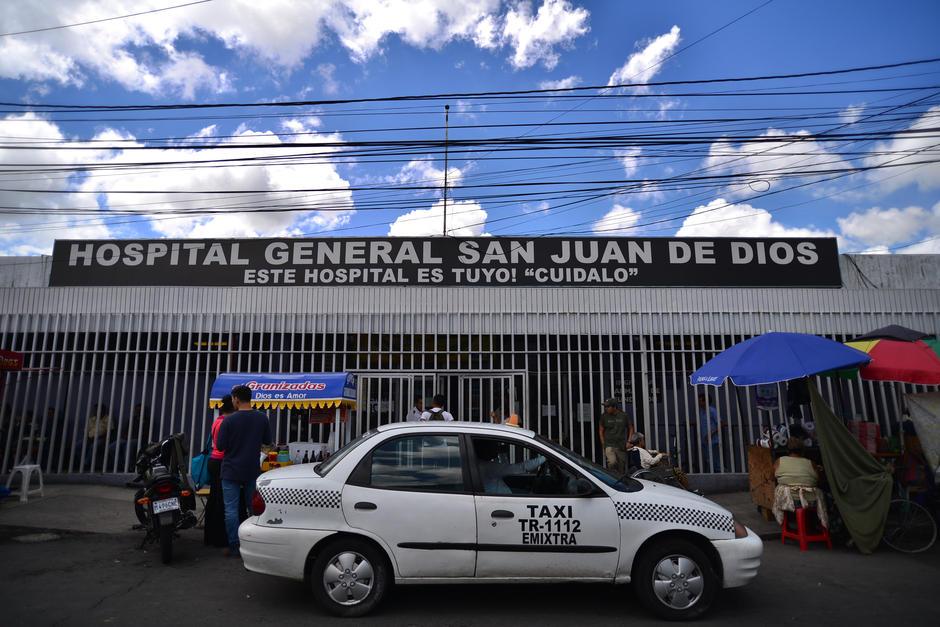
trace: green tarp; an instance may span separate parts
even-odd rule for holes
[[[884,465],[875,459],[848,430],[840,419],[836,417],[811,381],[808,386],[810,393],[814,419],[826,476],[837,507],[846,527],[859,550],[866,554],[871,553],[880,543],[891,498],[892,480]]]

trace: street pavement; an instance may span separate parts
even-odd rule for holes
[[[0,530],[0,619],[3,626],[143,625],[291,625],[314,624],[542,626],[657,624],[637,601],[630,587],[593,584],[422,586],[396,586],[374,617],[343,621],[322,614],[304,584],[246,572],[237,558],[225,558],[219,550],[202,547],[199,530],[184,531],[175,545],[174,563],[163,566],[156,549],[138,550],[139,534],[126,531],[106,534],[54,532],[3,526]],[[700,624],[747,625],[764,624],[937,625],[940,614],[936,598],[940,569],[940,545],[921,555],[904,555],[884,549],[869,557],[847,549],[799,551],[797,547],[768,540],[761,574],[751,586],[723,592],[715,608]]]

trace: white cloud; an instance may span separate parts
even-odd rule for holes
[[[847,236],[871,246],[889,246],[910,241],[924,228],[928,220],[928,212],[920,207],[912,206],[901,209],[896,208],[882,209],[874,207],[862,213],[854,212],[843,218],[837,219],[841,231]]]
[[[354,61],[363,62],[382,52],[383,43],[392,35],[414,47],[437,49],[453,41],[467,41],[485,50],[511,49],[510,62],[517,70],[540,62],[550,68],[557,63],[560,49],[570,46],[576,38],[588,31],[588,10],[574,7],[566,0],[545,0],[534,15],[530,2],[512,4],[499,0],[323,0],[316,2],[297,2],[293,0],[226,0],[126,19],[0,39],[0,77],[81,86],[93,75],[115,82],[129,90],[162,95],[173,92],[191,99],[198,89],[219,93],[231,89],[234,79],[189,49],[192,42],[213,37],[229,49],[254,55],[274,70],[289,71],[295,69],[333,35]],[[90,20],[167,6],[157,0],[71,0],[67,2],[0,2],[0,22],[6,32]]]
[[[0,255],[23,255],[48,253],[55,238],[70,238],[85,239],[109,237],[111,232],[97,216],[73,216],[51,215],[44,212],[63,207],[80,206],[95,206],[94,199],[78,194],[61,193],[72,189],[69,172],[64,171],[38,175],[32,172],[37,165],[43,169],[70,168],[87,159],[102,156],[101,152],[69,150],[73,145],[57,125],[44,120],[31,113],[12,115],[0,119],[0,136],[34,138],[55,142],[65,141],[61,150],[38,150],[32,151],[0,149],[0,169],[5,170],[0,176],[0,187],[34,190],[38,192],[0,192],[0,207],[35,208],[34,214],[0,214]],[[11,164],[22,163],[26,154],[31,167]]]
[[[279,146],[290,143],[269,130],[263,132],[240,128],[231,139],[221,140],[225,144],[254,143],[262,146],[219,150],[200,146],[215,130],[210,127],[190,137],[185,147],[172,149],[93,151],[57,150],[31,151],[31,160],[49,166],[80,167],[87,163],[108,169],[136,163],[154,163],[151,167],[123,169],[118,177],[110,169],[77,180],[66,173],[4,175],[1,182],[51,193],[0,193],[0,205],[21,207],[34,206],[52,211],[65,207],[92,207],[98,205],[145,208],[147,212],[144,225],[159,235],[173,237],[284,236],[328,230],[346,224],[354,213],[348,182],[328,163],[292,163],[283,161],[248,167],[213,167],[206,162],[216,159],[243,159],[310,154],[310,148],[289,149]],[[0,218],[0,229],[4,234],[3,252],[48,252],[54,238],[87,238],[139,233],[140,224],[105,228],[98,215],[68,217],[47,215]],[[0,121],[0,135],[62,140],[67,139],[55,124],[27,116],[17,116],[27,121],[12,122],[12,116]],[[336,144],[336,148],[320,149],[330,155],[341,148],[342,138],[335,134],[316,134],[313,123],[293,120],[284,124],[286,130],[315,134],[315,140]],[[123,148],[142,145],[136,138],[108,128],[94,137],[114,143],[121,139]],[[304,206],[307,210],[287,212],[236,212],[247,205],[278,206]],[[177,212],[182,208],[205,208],[215,205],[234,212],[190,217]],[[0,149],[0,164],[22,160],[22,154]],[[202,195],[179,193],[202,190],[226,190],[222,195]],[[335,191],[277,193],[281,190],[327,188]],[[182,161],[187,167],[160,167],[157,162]],[[112,193],[119,190],[158,190],[162,193]],[[48,232],[47,227],[59,225],[63,228]],[[297,142],[312,137],[305,134]],[[126,216],[115,222],[128,222]]]
[[[444,170],[436,168],[428,157],[424,160],[413,160],[408,163],[394,176],[386,177],[387,182],[403,184],[412,184],[426,186],[434,186],[439,185],[443,190],[444,178]],[[464,173],[461,169],[449,166],[447,180],[448,189],[459,185],[462,180]]]
[[[831,230],[819,229],[812,227],[788,227],[775,220],[770,212],[745,203],[730,203],[723,198],[718,198],[706,204],[696,207],[675,234],[679,237],[833,237],[838,235]]]
[[[390,226],[388,235],[407,237],[442,235],[443,229],[443,200],[438,200],[430,209],[415,210],[399,216]],[[487,219],[487,213],[477,201],[464,200],[447,203],[447,234],[452,236],[469,237],[489,235],[485,232],[485,223]]]
[[[779,170],[804,172],[808,173],[850,167],[838,156],[829,152],[819,143],[801,138],[810,134],[804,130],[791,134],[775,129],[769,129],[759,137],[766,138],[779,138],[780,141],[759,142],[752,145],[744,144],[737,146],[730,142],[722,141],[712,144],[705,165],[710,174],[728,173],[742,175],[752,174],[754,176],[736,184],[724,192],[730,196],[754,192],[754,185],[760,185],[761,192],[768,186],[774,187],[779,180],[792,185],[798,181],[793,177],[782,179]]]
[[[592,230],[596,233],[603,235],[614,236],[631,234],[635,225],[639,222],[640,217],[640,213],[628,207],[617,204],[610,210],[603,217],[592,225]]]
[[[647,83],[662,69],[662,62],[675,51],[680,41],[680,28],[674,24],[670,31],[659,36],[639,43],[643,48],[637,52],[633,53],[622,66],[614,71],[610,77],[607,85]]]
[[[581,82],[581,77],[574,75],[572,75],[561,79],[544,81],[539,83],[539,89],[548,90],[556,90],[569,89],[578,86]]]
[[[923,165],[913,165],[908,168],[895,167],[902,164],[929,160],[935,156],[931,147],[937,143],[933,133],[922,134],[897,135],[892,140],[875,145],[871,151],[887,153],[865,158],[865,166],[876,166],[890,162],[893,167],[889,168],[882,172],[871,170],[868,174],[872,180],[878,180],[879,189],[884,192],[889,192],[914,184],[921,190],[926,191],[940,188],[940,163],[931,163]],[[910,130],[935,128],[940,111],[940,106],[930,109],[919,119],[908,128]]]
[[[614,153],[623,166],[625,175],[628,178],[632,177],[637,171],[640,165],[639,157],[641,156],[643,150],[639,147],[629,147],[621,149],[615,149]]]
[[[846,124],[852,124],[858,121],[862,116],[865,110],[865,104],[853,104],[841,111],[839,115],[841,121]]]
[[[571,46],[574,40],[590,30],[587,24],[589,13],[586,9],[573,7],[567,0],[545,0],[536,13],[532,15],[532,5],[528,2],[520,2],[506,14],[502,30],[502,39],[515,49],[510,61],[514,68],[519,69],[528,68],[540,62],[550,70],[557,65],[560,56],[556,48]]]
[[[339,91],[339,83],[335,80],[334,75],[336,67],[333,63],[322,63],[317,66],[316,71],[322,81],[322,92],[327,95],[336,95]]]

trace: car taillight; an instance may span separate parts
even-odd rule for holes
[[[156,492],[161,495],[166,495],[172,493],[174,490],[174,486],[170,483],[163,483],[155,486]]]
[[[254,490],[251,505],[252,513],[255,515],[261,515],[265,510],[266,504],[263,498],[258,490]]]

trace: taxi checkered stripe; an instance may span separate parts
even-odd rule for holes
[[[263,487],[258,489],[267,503],[317,508],[339,508],[341,501],[340,491],[304,489]]]
[[[734,529],[732,518],[721,514],[676,506],[648,503],[635,503],[616,503],[617,513],[620,519],[660,522],[669,522],[683,525],[700,527],[733,533]]]

